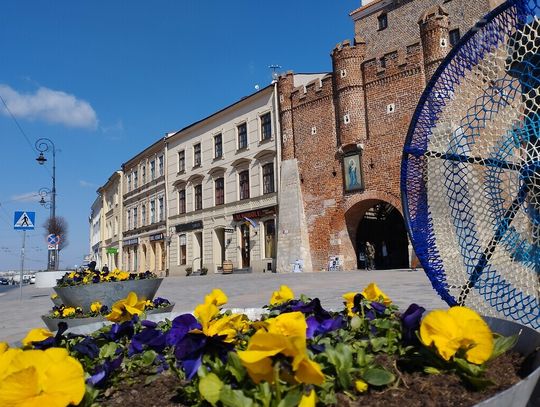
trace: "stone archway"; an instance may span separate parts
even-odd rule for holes
[[[364,199],[360,197],[353,202],[348,202],[346,214],[347,229],[352,243],[355,249],[358,268],[365,268],[365,257],[360,253],[365,253],[365,247],[366,241],[370,241],[375,247],[375,267],[379,269],[409,268],[409,260],[408,239],[399,199],[390,194],[372,193],[362,195]]]

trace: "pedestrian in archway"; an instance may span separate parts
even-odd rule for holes
[[[388,250],[387,246],[385,241],[382,241],[381,246],[382,267],[383,268],[388,268],[389,265]]]
[[[366,270],[371,270],[375,268],[374,259],[375,261],[375,249],[371,242],[367,241],[366,244]]]

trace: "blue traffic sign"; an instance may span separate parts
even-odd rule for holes
[[[60,240],[60,236],[53,234],[49,234],[47,237],[47,244],[50,245],[55,245],[59,244]]]
[[[14,214],[14,230],[35,230],[35,212],[23,211],[16,211]]]

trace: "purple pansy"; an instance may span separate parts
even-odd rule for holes
[[[84,340],[74,345],[73,350],[74,350],[81,354],[90,357],[88,358],[94,359],[99,356],[99,348],[91,337],[87,336]]]
[[[334,318],[331,317],[319,320],[315,316],[311,316],[306,319],[307,327],[306,335],[309,340],[316,336],[320,335],[339,329],[343,327],[343,318],[340,314]]]
[[[194,329],[202,329],[200,324],[193,315],[189,314],[184,314],[175,318],[172,322],[171,328],[167,334],[166,342],[168,346],[173,346],[180,342],[187,334],[189,332]]]
[[[419,329],[422,316],[426,309],[414,303],[412,303],[402,315],[401,313],[401,318],[403,329],[403,339],[407,342],[413,342],[416,338],[415,332]]]
[[[103,387],[107,382],[112,372],[119,368],[123,360],[123,356],[120,356],[115,359],[111,361],[106,361],[102,364],[96,367],[92,375],[87,379],[87,383],[95,387]]]
[[[159,353],[163,351],[166,346],[166,335],[159,330],[152,327],[148,327],[133,336],[129,345],[128,351],[128,355],[131,356],[134,354],[139,353],[143,351],[145,347],[152,349]]]

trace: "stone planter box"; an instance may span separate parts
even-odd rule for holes
[[[102,326],[112,322],[107,320],[104,316],[89,317],[83,318],[52,318],[48,316],[44,315],[40,317],[44,322],[47,327],[50,331],[56,331],[58,328],[58,323],[62,321],[68,323],[68,329],[85,326],[86,325],[102,323]],[[169,313],[173,310],[175,304],[171,303],[169,306],[150,310],[146,312],[146,316],[153,315],[157,316],[158,314]]]
[[[84,312],[89,312],[91,303],[98,301],[110,308],[117,301],[126,297],[132,291],[136,293],[139,299],[152,300],[154,297],[163,279],[161,278],[152,279],[132,280],[114,282],[110,282],[63,287],[54,287],[54,289],[61,299],[63,304],[74,307],[81,306]]]

